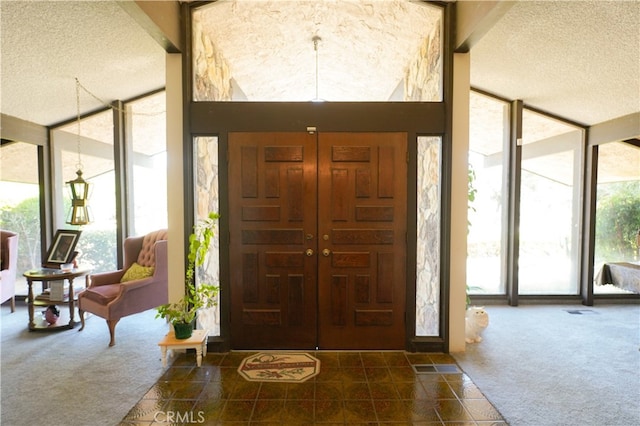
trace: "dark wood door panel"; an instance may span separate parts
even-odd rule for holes
[[[329,349],[401,349],[405,347],[406,240],[406,217],[407,135],[403,133],[320,133],[319,138],[318,160],[319,164],[318,208],[319,248],[322,254],[319,258],[318,285],[319,347]]]
[[[316,294],[316,256],[307,256],[307,250],[316,250],[314,236],[316,227],[316,154],[315,137],[304,133],[229,133],[229,165],[231,327],[232,345],[233,349],[315,348],[316,344],[317,303]]]
[[[229,138],[231,325],[232,345],[234,349],[309,348],[334,349],[401,349],[405,347],[406,225],[406,176],[407,136],[403,133],[332,133],[311,135],[304,133],[230,133]]]

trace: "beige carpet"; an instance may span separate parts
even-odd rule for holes
[[[490,316],[490,324],[483,334],[482,343],[467,344],[467,352],[453,354],[460,366],[471,378],[511,425],[554,426],[634,426],[640,424],[640,305],[613,305],[588,307],[580,305],[552,305],[542,306],[525,305],[518,307],[496,306],[484,307]]]
[[[109,333],[105,320],[94,316],[87,320],[86,328],[81,332],[76,329],[51,332],[31,332],[27,331],[28,315],[25,305],[19,306],[12,315],[8,306],[2,305],[0,314],[1,326],[0,361],[1,425],[6,426],[20,426],[42,424],[77,426],[112,426],[119,423],[144,394],[162,376],[161,355],[157,342],[168,332],[168,326],[162,319],[154,319],[155,311],[151,310],[121,319],[116,328],[116,346],[109,348]]]

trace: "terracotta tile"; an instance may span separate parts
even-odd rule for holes
[[[416,380],[416,374],[412,367],[408,366],[396,367],[390,365],[389,371],[392,381],[397,382],[411,382]]]
[[[395,387],[399,395],[400,399],[408,400],[425,399],[431,399],[436,400],[435,395],[426,391],[420,382],[415,382],[411,383],[405,382],[394,383],[394,387]]]
[[[344,385],[344,400],[371,400],[371,395],[368,382],[355,382],[353,383],[349,383]]]
[[[203,357],[202,362],[202,366],[219,366],[226,356],[226,354],[224,353],[207,353],[207,355]]]
[[[344,418],[343,401],[339,400],[315,400],[315,422],[333,422],[342,423],[344,422]]]
[[[284,400],[280,399],[260,399],[256,401],[251,419],[252,422],[258,422],[269,421],[280,422],[284,408]]]
[[[221,414],[226,403],[226,401],[224,400],[214,398],[212,399],[201,399],[195,403],[193,407],[193,411],[199,414],[201,412],[205,420],[204,424],[210,424],[219,418]]]
[[[433,364],[456,364],[455,358],[448,354],[442,353],[432,353],[428,354],[430,359]]]
[[[251,417],[255,403],[255,401],[239,400],[228,400],[223,408],[219,418],[222,422],[229,421],[249,421]]]
[[[326,368],[321,365],[319,374],[316,378],[316,382],[329,381],[341,381],[340,375],[341,373],[341,369],[337,367],[326,367]]]
[[[304,424],[312,424],[314,421],[314,414],[315,402],[312,400],[287,400],[284,404],[283,412],[281,418],[281,422],[291,424],[295,423]]]
[[[321,370],[326,367],[338,367],[340,366],[338,354],[335,352],[329,352],[319,351],[313,353],[313,356],[320,360],[321,366]]]
[[[390,351],[388,352],[383,352],[383,355],[385,358],[388,366],[393,367],[398,367],[411,366],[405,352],[395,351]]]
[[[252,382],[245,381],[241,382],[238,382],[228,394],[228,399],[235,399],[252,400],[256,399],[261,385],[259,382]]]
[[[386,383],[370,383],[369,386],[372,399],[400,399],[400,396],[396,389],[393,385]]]
[[[175,358],[177,363],[167,369],[160,380],[148,390],[120,424],[148,426],[154,424],[154,415],[162,410],[170,410],[195,416],[197,420],[205,419],[205,424],[232,426],[249,425],[265,426],[274,425],[306,426],[312,424],[323,426],[340,425],[402,425],[423,426],[437,424],[506,424],[500,415],[466,374],[416,374],[410,363],[453,363],[448,354],[417,354],[400,351],[374,351],[368,352],[342,351],[312,352],[321,362],[320,374],[314,379],[303,383],[248,382],[236,372],[237,367],[244,358],[257,352],[233,352],[226,354],[216,354],[199,368],[193,366],[192,359]]]
[[[440,420],[436,410],[437,405],[437,401],[433,400],[416,399],[411,401],[404,401],[409,418],[412,422],[439,422]]]
[[[160,380],[169,381],[184,380],[187,378],[193,367],[176,367],[172,365],[172,366],[168,368],[162,376]]]
[[[422,382],[422,385],[427,393],[436,399],[455,399],[456,397],[454,393],[446,382]]]
[[[200,400],[209,399],[216,399],[220,400],[223,399],[227,399],[230,394],[230,390],[225,390],[224,386],[222,382],[210,382],[205,384],[199,398]]]
[[[472,416],[468,413],[464,407],[461,402],[456,399],[442,399],[438,400],[438,404],[436,409],[440,417],[444,422],[451,421],[461,421],[466,422],[470,421],[473,422]]]
[[[428,364],[432,363],[430,356],[426,353],[407,353],[406,356],[408,360],[412,365],[419,364]]]
[[[249,351],[245,352],[241,351],[239,352],[230,352],[220,361],[220,366],[231,367],[235,367],[235,368],[239,367],[242,361],[247,357],[254,355],[259,352]]]
[[[203,390],[206,383],[199,381],[194,382],[186,381],[184,382],[180,382],[180,385],[176,387],[175,391],[172,396],[172,399],[190,399],[194,400],[197,399]]]
[[[179,413],[180,415],[185,417],[190,416],[193,411],[193,408],[196,403],[196,400],[175,400],[175,399],[167,402],[164,406],[162,411],[170,415]]]
[[[190,357],[191,353],[183,352],[178,351],[178,352],[169,351],[167,355],[173,355],[168,360],[173,359],[172,366],[177,367],[193,367],[194,363],[193,362],[193,357]]]
[[[315,389],[316,385],[315,381],[308,381],[301,383],[291,383],[286,385],[286,398],[291,400],[310,399],[315,399]]]
[[[237,366],[236,368],[230,367],[221,367],[219,371],[220,379],[222,381],[228,381],[226,382],[234,381],[232,382],[241,381],[246,381],[244,378],[239,375],[237,371]]]
[[[283,399],[286,397],[287,385],[286,383],[272,383],[261,383],[261,386],[259,390],[258,397],[260,399]]]
[[[363,366],[361,357],[359,352],[338,352],[339,361],[340,363],[340,367],[361,367]]]
[[[344,402],[344,413],[345,421],[351,424],[355,422],[376,422],[376,415],[372,401],[368,400],[351,400]]]
[[[187,375],[186,380],[201,381],[209,381],[215,378],[219,379],[219,367],[211,366],[202,366],[198,368],[193,368],[189,374]]]
[[[366,377],[368,381],[372,382],[381,383],[379,382],[388,383],[392,381],[390,373],[388,368],[384,367],[366,367],[365,370]]]
[[[361,355],[362,362],[365,367],[387,367],[387,362],[382,352],[363,352],[359,355]]]
[[[442,374],[442,378],[446,381],[450,383],[454,383],[461,382],[465,381],[465,377],[468,378],[464,373],[448,373],[446,374]]]
[[[361,367],[346,367],[339,370],[339,375],[338,379],[346,383],[349,382],[358,382],[367,380],[365,369]]]
[[[315,400],[342,400],[344,397],[343,383],[339,382],[317,382],[315,389]]]
[[[443,375],[438,373],[422,373],[420,374],[416,374],[416,380],[417,380],[424,383],[433,383],[435,382],[448,383],[448,382],[445,377],[447,375]]]
[[[478,387],[474,384],[470,382],[449,382],[449,385],[453,391],[459,399],[473,399],[484,398],[484,396]]]
[[[399,400],[374,400],[373,405],[374,403],[375,411],[379,422],[401,421],[402,422],[410,420],[411,414],[410,416],[411,411],[403,401]]]

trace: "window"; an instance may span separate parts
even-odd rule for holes
[[[598,146],[598,171],[596,213],[594,276],[598,273],[605,262],[640,262],[639,234],[640,230],[640,147],[629,142],[613,142]],[[594,285],[594,293],[598,294],[609,293],[631,293],[611,285]]]
[[[520,236],[518,281],[520,294],[578,294],[579,242],[583,143],[584,131],[575,127],[525,109],[523,113],[523,138],[521,174]]]
[[[405,2],[400,8],[397,2],[329,1],[280,1],[276,2],[215,2],[193,10],[193,100],[198,101],[302,102],[315,100],[368,102],[407,101],[442,101],[443,37],[443,11],[441,7],[421,2]]]
[[[117,233],[123,226],[117,216],[117,193],[125,194],[126,205],[121,206],[127,214],[129,235],[142,235],[154,230],[167,227],[166,140],[165,93],[161,91],[124,104],[124,118],[125,132],[114,128],[114,111],[111,107],[101,112],[80,119],[80,137],[78,137],[78,125],[77,121],[54,128],[51,133],[54,180],[54,226],[58,229],[74,229],[75,227],[66,223],[69,214],[70,200],[66,183],[76,177],[76,171],[81,164],[84,179],[92,185],[89,203],[92,217],[90,223],[81,227],[82,235],[76,248],[80,253],[79,262],[93,266],[93,272],[111,271],[117,268],[118,258]],[[123,171],[116,171],[114,134],[124,134],[124,149],[126,153]],[[119,183],[118,176],[122,174],[128,177]]]
[[[128,170],[131,175],[132,188],[130,188],[128,205],[132,207],[129,212],[131,223],[132,235],[142,235],[158,229],[167,228],[167,185],[166,130],[165,91],[127,103],[126,123],[128,139],[126,140],[129,162],[132,166]]]
[[[194,142],[194,173],[195,191],[194,210],[196,214],[194,223],[206,218],[210,212],[219,212],[219,202],[218,157],[218,137],[195,137]],[[219,251],[220,253],[219,233],[216,229],[212,242],[207,262],[202,269],[202,275],[197,277],[198,282],[205,282],[209,284],[219,286],[220,278]],[[197,318],[200,327],[208,330],[211,336],[220,336],[220,320],[219,305],[208,309],[200,310]]]
[[[416,285],[416,336],[438,336],[440,324],[439,318],[440,308],[440,274],[441,199],[442,141],[440,137],[428,137],[420,136],[418,142],[417,223]]]
[[[79,253],[78,262],[92,266],[94,272],[110,271],[117,268],[116,245],[117,236],[114,157],[114,141],[113,114],[110,109],[82,119],[80,125],[80,137],[78,137],[78,123],[74,122],[54,129],[51,134],[52,150],[54,161],[54,226],[58,229],[75,229],[75,227],[66,223],[69,218],[70,197],[68,193],[68,187],[65,183],[76,178],[76,171],[81,164],[84,179],[92,185],[89,203],[92,217],[90,224],[81,227],[82,235],[76,248]]]
[[[40,207],[38,169],[38,149],[36,145],[20,142],[11,142],[3,140],[0,149],[0,201],[0,228],[19,233],[18,256],[18,273],[16,279],[16,295],[27,295],[27,288],[26,281],[22,276],[22,272],[41,267],[40,220]]]
[[[468,217],[469,227],[468,233],[467,280],[469,294],[505,294],[505,282],[501,274],[504,257],[503,221],[505,216],[504,210],[506,206],[503,195],[505,187],[503,174],[505,157],[504,150],[508,143],[509,104],[471,91],[469,155],[469,163],[470,195]]]

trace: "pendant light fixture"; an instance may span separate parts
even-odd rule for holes
[[[315,96],[312,100],[312,102],[323,102],[324,100],[319,97],[319,72],[318,49],[319,43],[322,38],[316,35],[312,37],[315,54]]]
[[[66,223],[73,225],[85,225],[91,222],[90,212],[88,204],[90,184],[83,179],[82,174],[83,174],[80,148],[81,140],[81,134],[80,127],[81,123],[80,114],[80,81],[76,78],[77,125],[77,143],[78,159],[76,175],[76,179],[66,182],[70,186],[71,200],[71,206],[69,218]]]

